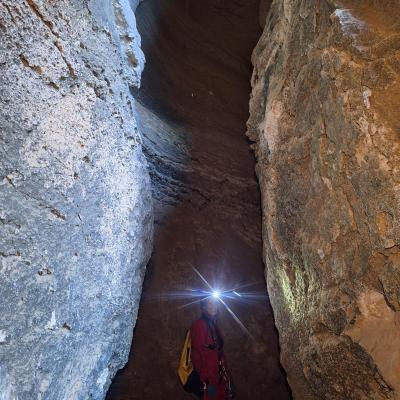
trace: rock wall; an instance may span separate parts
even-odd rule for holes
[[[269,291],[280,336],[281,358],[296,399],[400,399],[400,333],[399,329],[400,291],[400,122],[399,102],[400,54],[400,6],[398,1],[344,1],[312,0],[276,1],[272,5],[264,32],[252,56],[254,66],[248,135],[253,140],[257,161],[257,172],[262,190],[264,254]]]
[[[138,86],[144,62],[134,16],[128,0],[49,1],[37,0],[3,0],[0,4],[0,103],[0,400],[23,400],[102,399],[113,375],[127,361],[145,267],[151,251],[152,221],[150,182],[141,146],[141,137],[135,124],[133,100],[129,92],[129,85]]]

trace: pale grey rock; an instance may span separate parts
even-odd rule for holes
[[[129,0],[130,5],[132,10],[135,11],[136,9],[142,1],[145,1],[143,0]]]
[[[115,372],[127,362],[145,267],[151,251],[152,237],[152,203],[147,164],[142,153],[141,138],[134,117],[134,103],[129,91],[129,85],[139,86],[144,60],[132,10],[127,0],[58,1],[54,2],[35,0],[17,1],[3,0],[0,5],[0,103],[0,399],[43,400],[102,399]]]
[[[400,312],[400,185],[400,116],[399,112],[400,52],[400,5],[398,1],[296,1],[273,1],[264,32],[253,54],[254,67],[248,134],[254,142],[263,206],[264,256],[269,292],[280,337],[282,363],[287,372],[295,399],[332,400],[400,399],[400,337],[398,324]]]
[[[159,223],[173,211],[182,200],[189,192],[187,185],[188,178],[187,177],[192,171],[192,167],[190,161],[189,145],[187,137],[187,131],[174,121],[170,121],[165,115],[159,114],[146,105],[143,99],[137,98],[136,108],[137,112],[137,121],[139,129],[143,136],[143,151],[148,161],[148,166],[152,184],[152,191],[154,211],[154,220],[155,224]]]

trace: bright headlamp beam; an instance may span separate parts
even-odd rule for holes
[[[243,324],[240,320],[227,304],[221,299],[220,298],[221,303],[225,306],[226,310],[230,313],[233,318],[245,333],[253,340],[254,340],[254,338],[248,330]]]
[[[199,271],[193,266],[192,267],[193,269],[198,275],[206,284],[211,290],[211,297],[215,299],[220,299],[220,297],[221,293],[217,290],[213,289],[212,287]]]
[[[195,300],[191,302],[185,304],[179,307],[176,308],[178,309],[182,309],[190,306],[196,303],[202,302],[200,301],[203,299],[198,299],[196,300]]]
[[[199,271],[193,266],[192,267],[193,269],[198,275],[206,284],[212,291],[214,291],[210,284],[207,281]]]
[[[210,289],[211,291],[211,296],[212,298],[216,298],[224,305],[226,309],[241,328],[250,338],[254,340],[254,338],[248,330],[243,324],[237,316],[226,303],[227,302],[224,302],[220,296],[220,293],[216,290],[212,288],[212,287],[197,269],[193,266],[192,267],[193,269],[197,274],[206,284]],[[235,291],[241,287],[237,287],[231,291]],[[246,286],[248,285],[244,285],[242,286]]]

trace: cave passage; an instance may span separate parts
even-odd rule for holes
[[[254,159],[245,135],[251,72],[250,55],[261,33],[258,21],[259,0],[147,0],[138,7],[136,14],[144,52],[147,60],[140,90],[136,94],[138,119],[144,138],[144,147],[150,166],[155,204],[155,237],[154,252],[148,267],[129,363],[114,379],[107,400],[150,399],[187,399],[192,398],[182,390],[176,374],[181,348],[186,330],[199,315],[198,305],[182,307],[194,298],[174,298],[170,294],[190,288],[207,289],[193,270],[194,265],[213,285],[223,288],[252,284],[241,291],[260,296],[250,301],[230,301],[230,305],[254,338],[244,333],[226,310],[221,309],[220,324],[225,337],[225,350],[237,390],[237,399],[290,399],[290,394],[279,361],[278,340],[266,291],[262,260],[260,197],[254,171]]]

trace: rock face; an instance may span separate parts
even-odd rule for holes
[[[254,72],[252,79],[251,115],[248,124],[248,135],[253,141],[257,159],[257,172],[262,190],[264,255],[269,291],[280,336],[281,358],[296,399],[400,399],[400,333],[399,328],[400,294],[400,122],[399,102],[400,62],[400,6],[398,1],[274,1],[263,35],[253,53]]]
[[[54,2],[35,0],[17,1],[3,0],[0,5],[1,50],[0,55],[1,114],[0,147],[0,346],[0,400],[102,399],[112,376],[127,361],[145,266],[151,252],[152,216],[149,178],[141,148],[141,138],[135,124],[133,103],[128,85],[138,86],[144,61],[133,13],[127,0],[58,1]]]

